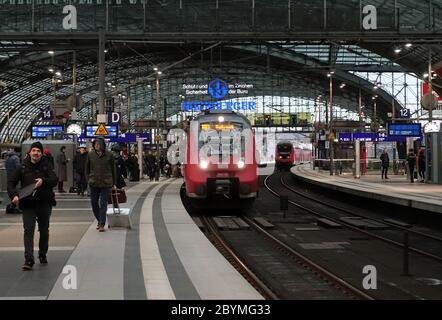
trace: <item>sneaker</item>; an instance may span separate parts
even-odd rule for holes
[[[39,256],[40,264],[47,264],[48,262],[47,257],[45,256],[41,256],[40,258]]]
[[[101,226],[102,225],[98,224],[97,223],[96,230],[99,230]]]
[[[104,226],[102,224],[99,229],[98,228],[99,232],[105,232]]]
[[[26,261],[22,267],[23,272],[24,271],[28,271],[32,270],[34,263],[35,262],[30,262],[28,261],[27,263]]]

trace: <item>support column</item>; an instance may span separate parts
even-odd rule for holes
[[[140,179],[142,179],[144,178],[143,167],[143,139],[141,138],[137,138],[136,141],[137,139],[138,157],[138,162],[140,173]]]
[[[159,181],[160,169],[160,155],[159,142],[158,138],[160,135],[160,90],[159,86],[160,86],[159,80],[159,76],[157,73],[156,82],[156,101],[155,105],[156,113],[156,120],[157,124],[156,133],[156,138],[155,136],[157,152],[156,153],[157,165],[155,177],[155,181]]]
[[[360,141],[359,139],[355,139],[354,144],[355,142],[355,149],[354,147],[355,153],[355,173],[354,178],[355,178],[359,179],[361,170],[360,171],[361,158],[360,145]]]
[[[105,79],[105,51],[104,53],[105,47],[105,33],[103,29],[101,28],[99,32],[99,45],[98,62],[99,74],[98,78],[99,92],[99,114],[104,114],[105,112],[105,93],[104,89]]]
[[[329,102],[330,115],[329,130],[329,136],[332,135],[333,139],[329,139],[330,147],[330,175],[333,175],[334,166],[334,138],[332,122],[333,122],[333,109],[332,105],[333,101],[333,86],[332,75],[330,75],[329,88],[330,93]]]

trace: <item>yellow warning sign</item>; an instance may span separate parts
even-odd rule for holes
[[[105,136],[109,134],[104,123],[100,123],[95,133],[95,135]]]

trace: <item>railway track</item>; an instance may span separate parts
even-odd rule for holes
[[[215,246],[226,258],[247,280],[258,292],[262,294],[265,299],[272,300],[279,300],[278,296],[265,284],[254,273],[241,259],[230,247],[213,225],[208,217],[202,215],[200,218],[211,239]]]
[[[305,211],[318,217],[324,218],[344,226],[352,230],[356,231],[365,235],[402,248],[405,247],[403,243],[397,241],[382,235],[377,234],[355,226],[338,219],[328,214],[321,213],[315,210],[310,209],[304,205],[289,199],[290,204]],[[281,174],[280,182],[284,188],[310,201],[314,201],[315,203],[319,203],[327,208],[331,208],[340,212],[354,216],[361,217],[375,221],[380,222],[380,221],[373,218],[355,214],[354,212],[326,203],[316,198],[310,197],[288,186],[284,181]],[[416,253],[439,262],[442,262],[442,257],[415,247],[409,246],[409,250]],[[395,225],[386,223],[382,221],[383,224],[387,224],[403,231],[404,229],[409,233],[424,237],[438,241],[442,241],[442,239],[438,237],[407,229],[408,228],[401,228]],[[278,198],[281,195],[273,189],[269,184],[269,180],[278,173],[274,173],[274,174],[267,176],[264,181],[264,185],[268,191]]]
[[[301,253],[283,242],[262,228],[252,220],[245,217],[240,217],[252,226],[254,231],[261,237],[271,244],[272,247],[277,249],[281,252],[300,268],[307,269],[323,282],[337,290],[344,296],[353,299],[373,300],[374,298],[359,289],[330,271],[317,264]],[[224,239],[221,233],[207,217],[201,217],[201,220],[216,246],[221,252],[234,266],[240,273],[244,275],[249,282],[267,299],[279,299],[278,295],[272,289],[256,276],[252,269],[247,266]]]

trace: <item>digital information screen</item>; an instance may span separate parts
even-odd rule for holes
[[[387,130],[388,136],[401,136],[416,137],[420,137],[421,135],[421,124],[417,123],[405,124],[388,123],[388,128]]]
[[[108,130],[108,135],[107,135],[103,137],[112,138],[117,138],[118,136],[118,125],[105,125],[107,132]],[[98,125],[86,125],[85,128],[85,134],[86,138],[92,138],[96,137],[95,133],[98,127]]]
[[[48,135],[52,135],[53,131],[55,133],[61,133],[65,130],[64,129],[63,125],[35,125],[31,127],[31,137],[34,138],[44,138]]]

